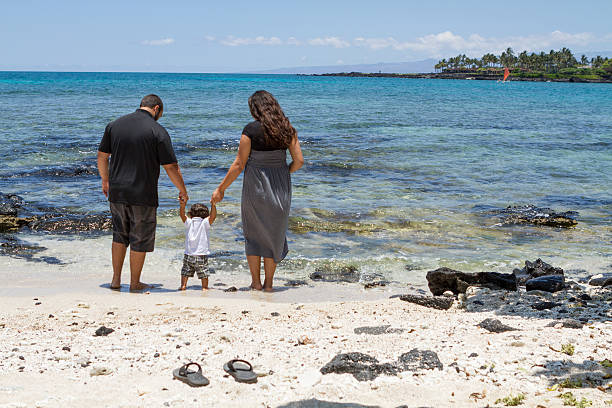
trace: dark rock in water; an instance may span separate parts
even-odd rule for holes
[[[19,209],[23,207],[25,201],[20,197],[16,195],[12,194],[4,194],[0,193],[0,215],[11,216],[17,216]]]
[[[236,292],[239,290],[234,286],[232,286],[228,288],[223,290],[225,292]]]
[[[548,310],[562,305],[561,303],[553,302],[538,302],[531,305],[532,309],[541,311],[544,310]]]
[[[490,318],[487,318],[478,324],[477,326],[489,331],[493,333],[500,333],[508,331],[514,331],[518,329],[512,327],[504,324],[499,320]]]
[[[531,279],[526,282],[526,291],[537,290],[549,292],[556,292],[561,290],[565,288],[565,280],[563,275],[552,275],[548,276],[543,276],[536,278]]]
[[[302,280],[288,280],[284,285],[284,286],[293,287],[304,286],[308,284],[306,281]]]
[[[424,369],[429,370],[437,369],[442,371],[443,365],[435,352],[428,350],[422,350],[414,349],[401,355],[398,360],[398,365],[401,371],[415,371]]]
[[[454,302],[454,298],[443,296],[434,296],[434,297],[422,295],[417,295],[408,294],[400,296],[400,300],[405,301],[423,306],[437,309],[442,310],[446,310],[450,308]]]
[[[503,210],[493,212],[501,216],[503,225],[526,224],[530,224],[540,226],[546,226],[562,228],[571,228],[578,224],[575,219],[579,214],[574,211],[570,211],[558,213],[549,208],[541,208],[531,205],[525,206],[510,206]]]
[[[355,266],[351,265],[347,266],[343,266],[339,268],[334,268],[330,266],[319,267],[310,275],[310,279],[319,281],[332,282],[344,282],[355,283],[359,282],[360,278],[360,274]]]
[[[442,295],[447,290],[452,291],[455,295],[465,292],[469,286],[482,286],[494,289],[504,289],[513,291],[517,291],[516,278],[511,274],[505,274],[494,272],[485,272],[467,273],[444,267],[428,272],[426,276],[430,291],[436,296]]]
[[[396,333],[401,333],[405,330],[396,328],[390,328],[390,325],[384,325],[380,326],[360,327],[354,329],[354,334],[361,334],[378,335]]]
[[[601,286],[603,287],[612,285],[612,273],[601,273],[603,274],[599,274],[592,276],[589,280],[589,285],[594,286]]]
[[[544,262],[538,258],[535,262],[525,261],[525,267],[521,269],[514,269],[512,274],[516,276],[517,284],[521,286],[525,285],[528,280],[539,277],[543,276],[560,275],[564,275],[564,271],[560,268],[554,267]]]
[[[111,333],[114,332],[114,329],[105,327],[106,326],[102,326],[96,330],[94,336],[106,336]]]
[[[104,231],[108,231],[112,230],[112,221],[109,215],[103,214],[94,215],[54,214],[47,214],[29,223],[29,228],[34,231],[63,232],[81,232]]]
[[[592,297],[589,295],[585,293],[580,295],[581,300],[588,301],[592,300]]]
[[[0,233],[5,232],[14,232],[29,224],[30,220],[26,218],[21,218],[11,215],[4,215],[0,214]]]
[[[341,374],[347,373],[352,375],[359,381],[369,381],[374,379],[382,373],[386,373],[390,375],[394,375],[398,372],[392,365],[388,364],[380,365],[377,359],[366,354],[355,352],[350,353],[342,353],[337,355],[328,363],[319,370],[323,375],[332,373]]]

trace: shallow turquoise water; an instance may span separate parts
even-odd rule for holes
[[[250,120],[246,98],[257,89],[272,91],[298,131],[307,164],[294,176],[293,215],[331,228],[290,234],[290,257],[282,266],[286,273],[303,276],[324,262],[355,263],[365,272],[377,273],[399,280],[437,266],[506,271],[538,256],[567,268],[580,268],[595,272],[608,269],[612,262],[612,87],[607,84],[582,84],[433,80],[210,74],[50,73],[5,73],[0,73],[0,97],[3,102],[0,120],[0,192],[20,194],[28,202],[98,212],[107,209],[96,175],[70,175],[70,168],[94,164],[97,147],[106,123],[137,108],[141,96],[154,91],[164,99],[165,112],[161,122],[169,131],[193,201],[207,201],[235,155],[242,127]],[[243,263],[239,217],[240,179],[228,190],[212,240],[218,270],[230,270]],[[483,214],[484,209],[526,204],[580,212],[578,228],[568,230],[522,226],[503,227]],[[182,238],[176,210],[175,191],[163,174],[160,183],[160,225],[158,245],[180,251]],[[344,229],[351,222],[375,226],[369,229]],[[47,170],[66,167],[68,175],[55,176]]]

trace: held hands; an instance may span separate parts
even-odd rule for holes
[[[189,197],[186,191],[178,193],[180,194],[178,198],[180,202],[180,205],[183,206],[186,204],[189,199]]]
[[[218,187],[213,193],[213,194],[210,201],[213,205],[217,203],[222,201],[224,197],[224,191],[221,191]]]

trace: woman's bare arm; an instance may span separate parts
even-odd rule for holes
[[[211,200],[212,203],[217,203],[223,200],[225,190],[229,187],[242,172],[248,160],[251,150],[251,139],[243,134],[241,137],[237,155],[235,159],[221,183],[213,193]]]
[[[292,162],[289,167],[290,172],[292,173],[298,170],[303,166],[304,162],[300,144],[298,139],[296,135],[289,147],[289,150],[292,158]]]

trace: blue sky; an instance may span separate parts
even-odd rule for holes
[[[516,50],[540,51],[566,46],[576,52],[612,51],[612,0],[583,1],[513,0],[508,2],[496,1],[336,1],[234,1],[220,2],[188,0],[135,2],[110,0],[102,2],[67,0],[46,1],[30,0],[0,0],[0,69],[15,69],[207,72],[241,72],[284,67],[398,62],[447,57],[462,53],[477,57],[488,51],[498,52],[510,45]]]

